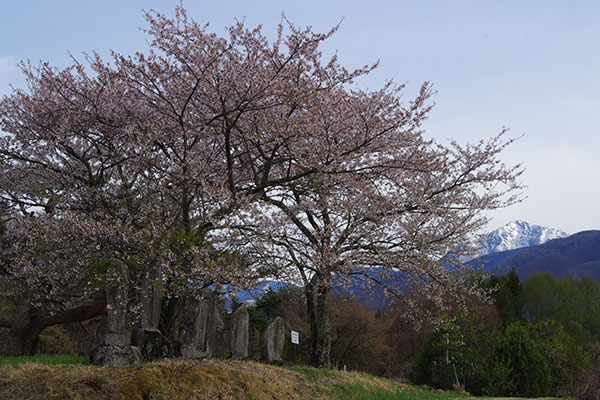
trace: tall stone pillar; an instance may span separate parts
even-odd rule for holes
[[[212,290],[206,288],[201,291],[201,295],[199,299],[193,299],[185,308],[181,324],[179,339],[181,343],[181,353],[182,357],[196,359],[201,358],[212,357],[215,352],[219,338],[224,326],[217,307],[217,299]]]
[[[141,361],[141,354],[138,348],[131,345],[130,335],[131,331],[131,326],[128,309],[129,272],[127,267],[122,261],[114,259],[110,264],[107,276],[106,288],[107,310],[107,332],[101,336],[101,340],[99,346],[92,350],[90,357],[92,363],[98,365],[129,365]]]
[[[249,316],[245,306],[241,303],[233,313],[232,317],[230,333],[230,347],[231,357],[235,359],[246,359],[248,356],[249,323]]]
[[[285,331],[284,322],[281,317],[275,317],[268,321],[261,335],[261,353],[262,359],[268,362],[282,362],[282,356],[285,337]]]

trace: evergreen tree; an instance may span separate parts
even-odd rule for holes
[[[522,321],[523,299],[522,300],[523,287],[514,267],[508,273],[497,277],[493,276],[489,279],[488,287],[495,290],[492,295],[498,314],[503,326],[506,327],[513,323]]]

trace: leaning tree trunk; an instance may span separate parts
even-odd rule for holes
[[[9,332],[6,335],[0,348],[0,354],[4,356],[13,356],[34,355],[36,344],[40,334],[43,330],[40,319],[35,317],[16,321],[12,321]]]
[[[305,287],[305,291],[307,299],[307,306],[311,335],[311,365],[321,368],[326,368],[330,367],[331,340],[329,318],[329,302],[331,286],[329,281],[318,281],[315,287],[311,284]]]
[[[0,325],[10,329],[6,335],[0,349],[0,355],[7,356],[13,356],[34,355],[36,344],[42,331],[46,328],[55,325],[74,322],[81,322],[95,317],[106,312],[106,299],[98,299],[87,304],[71,309],[65,310],[54,315],[40,315],[39,310],[32,308],[28,311],[26,317],[20,320],[12,321],[2,320]]]

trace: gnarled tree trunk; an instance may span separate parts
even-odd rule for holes
[[[13,356],[34,355],[36,344],[42,331],[47,327],[64,323],[81,322],[95,317],[106,312],[106,299],[98,299],[87,304],[60,312],[54,315],[41,315],[38,309],[31,307],[24,319],[14,321],[0,320],[0,325],[10,329],[0,347],[0,355],[7,356]]]

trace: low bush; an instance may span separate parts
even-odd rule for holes
[[[569,349],[569,345],[563,336],[564,331],[554,328],[517,323],[510,325],[505,329],[491,332],[485,332],[472,326],[463,326],[453,323],[449,323],[431,335],[416,357],[411,377],[415,383],[425,384],[444,389],[449,389],[459,386],[476,395],[537,397],[546,396],[575,381],[575,370],[568,369],[569,365],[584,363],[584,357],[575,346]],[[563,349],[560,356],[551,350],[552,345],[557,350]]]

